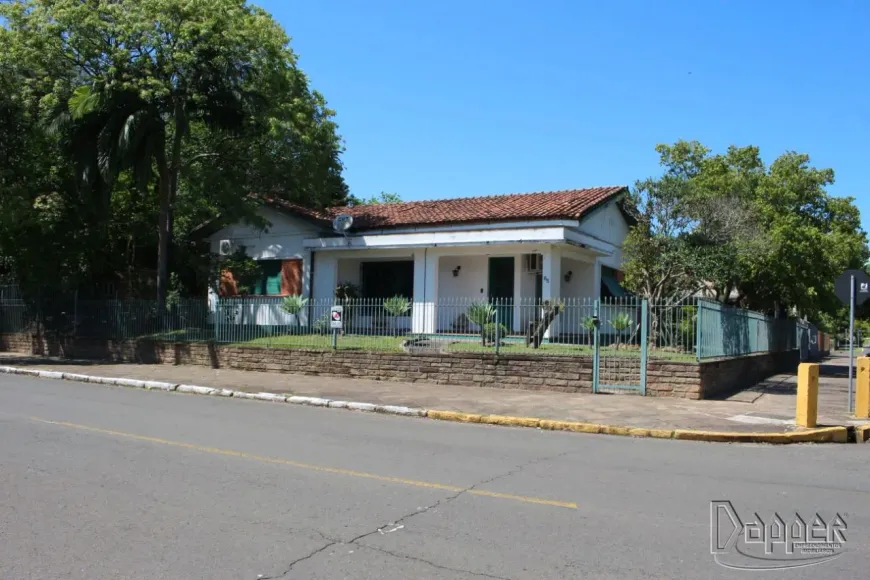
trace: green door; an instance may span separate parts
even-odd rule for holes
[[[489,299],[498,305],[498,321],[512,331],[514,288],[514,275],[515,261],[513,257],[489,258]]]

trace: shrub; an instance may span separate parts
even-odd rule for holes
[[[633,323],[633,318],[626,313],[622,313],[609,320],[609,324],[615,329],[617,334],[616,339],[616,348],[619,350],[623,334]]]
[[[466,312],[466,317],[473,323],[481,327],[492,320],[495,314],[495,306],[487,302],[479,301],[471,304]]]
[[[633,321],[631,317],[627,313],[622,313],[612,318],[609,322],[612,327],[620,334],[627,329],[631,325]]]
[[[387,314],[395,317],[404,315],[410,310],[411,304],[408,299],[399,295],[384,300],[383,307]]]
[[[312,326],[313,330],[318,333],[324,333],[330,329],[330,314],[326,313],[316,320]]]
[[[495,343],[497,339],[502,339],[508,334],[508,328],[503,324],[497,324],[494,322],[484,323],[482,335],[485,342]]]
[[[281,309],[290,314],[295,315],[302,311],[308,303],[309,299],[299,295],[291,295],[284,298],[281,304]]]
[[[481,342],[484,346],[487,340],[485,332],[486,325],[491,321],[494,316],[496,311],[495,306],[487,302],[479,301],[471,304],[466,312],[466,317],[473,323],[479,325],[481,336]]]

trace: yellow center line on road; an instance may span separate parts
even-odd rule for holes
[[[394,477],[342,468],[325,466],[272,457],[261,456],[244,452],[158,438],[62,421],[55,421],[30,416],[31,420],[40,423],[66,427],[79,430],[194,450],[201,452],[247,459],[266,463],[284,465],[309,470],[363,478],[392,483],[455,492],[464,492],[472,495],[573,509],[577,509],[577,503],[475,489],[470,489],[453,485]]]

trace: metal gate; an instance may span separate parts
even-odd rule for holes
[[[649,304],[647,300],[634,297],[604,298],[595,301],[593,318],[594,322],[593,393],[631,392],[645,395],[647,378]]]

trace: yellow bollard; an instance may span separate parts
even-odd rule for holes
[[[857,362],[856,392],[855,403],[855,418],[864,419],[870,418],[870,357],[858,357]]]
[[[818,392],[820,364],[811,363],[800,363],[798,371],[798,380],[796,414],[796,422],[798,426],[813,428],[817,426]]]

